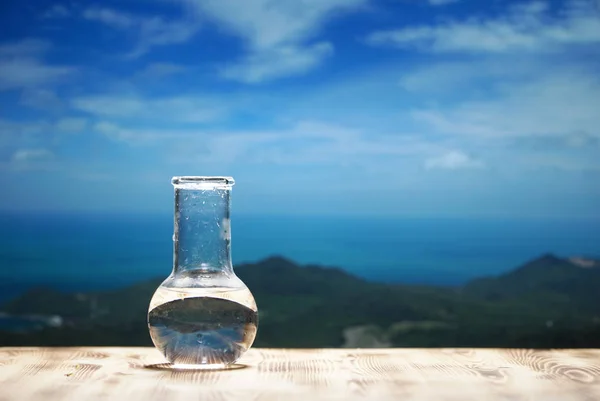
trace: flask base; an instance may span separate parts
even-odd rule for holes
[[[171,364],[170,367],[176,370],[223,370],[228,369],[233,365],[229,364]]]

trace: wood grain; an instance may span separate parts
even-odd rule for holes
[[[419,400],[464,401],[468,400],[505,401],[600,401],[600,350],[541,350],[509,349],[505,350],[477,349],[251,349],[234,369],[223,371],[188,371],[171,369],[154,348],[0,348],[0,400],[71,400],[84,401],[107,400],[143,401],[240,400],[308,400]]]

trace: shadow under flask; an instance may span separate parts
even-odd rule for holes
[[[257,307],[253,296],[247,287],[234,273],[231,261],[230,200],[231,191],[234,181],[232,177],[205,177],[183,176],[173,178],[175,204],[174,219],[174,261],[172,274],[163,281],[151,299],[148,314],[148,326],[153,343],[174,367],[216,369],[225,367],[235,362],[251,347],[256,335],[258,323]]]

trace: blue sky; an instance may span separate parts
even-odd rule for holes
[[[596,0],[536,1],[418,0],[140,0],[89,2],[21,2],[9,0],[0,5],[0,210],[172,211],[172,175],[234,175],[234,208],[240,212],[298,214],[372,214],[417,216],[600,217],[600,2]]]

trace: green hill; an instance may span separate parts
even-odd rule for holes
[[[368,282],[339,269],[314,266],[300,266],[282,257],[273,257],[254,264],[239,265],[234,270],[253,292],[259,307],[260,323],[256,346],[272,347],[410,346],[570,347],[600,346],[600,303],[596,301],[600,285],[600,268],[549,255],[545,255],[501,276],[474,280],[461,288],[396,285]],[[61,293],[48,288],[35,288],[2,306],[1,310],[12,315],[60,315],[63,319],[63,326],[22,333],[0,332],[0,345],[151,345],[145,321],[150,298],[162,280],[156,279],[118,290],[83,293]]]
[[[568,259],[558,258],[550,253],[529,262],[512,271],[497,277],[476,279],[467,284],[464,289],[464,293],[477,299],[494,302],[510,302],[528,305],[542,310],[551,309],[555,314],[559,312],[585,316],[592,315],[600,316],[600,303],[598,295],[600,288],[600,263],[590,260],[591,264],[576,263]]]

